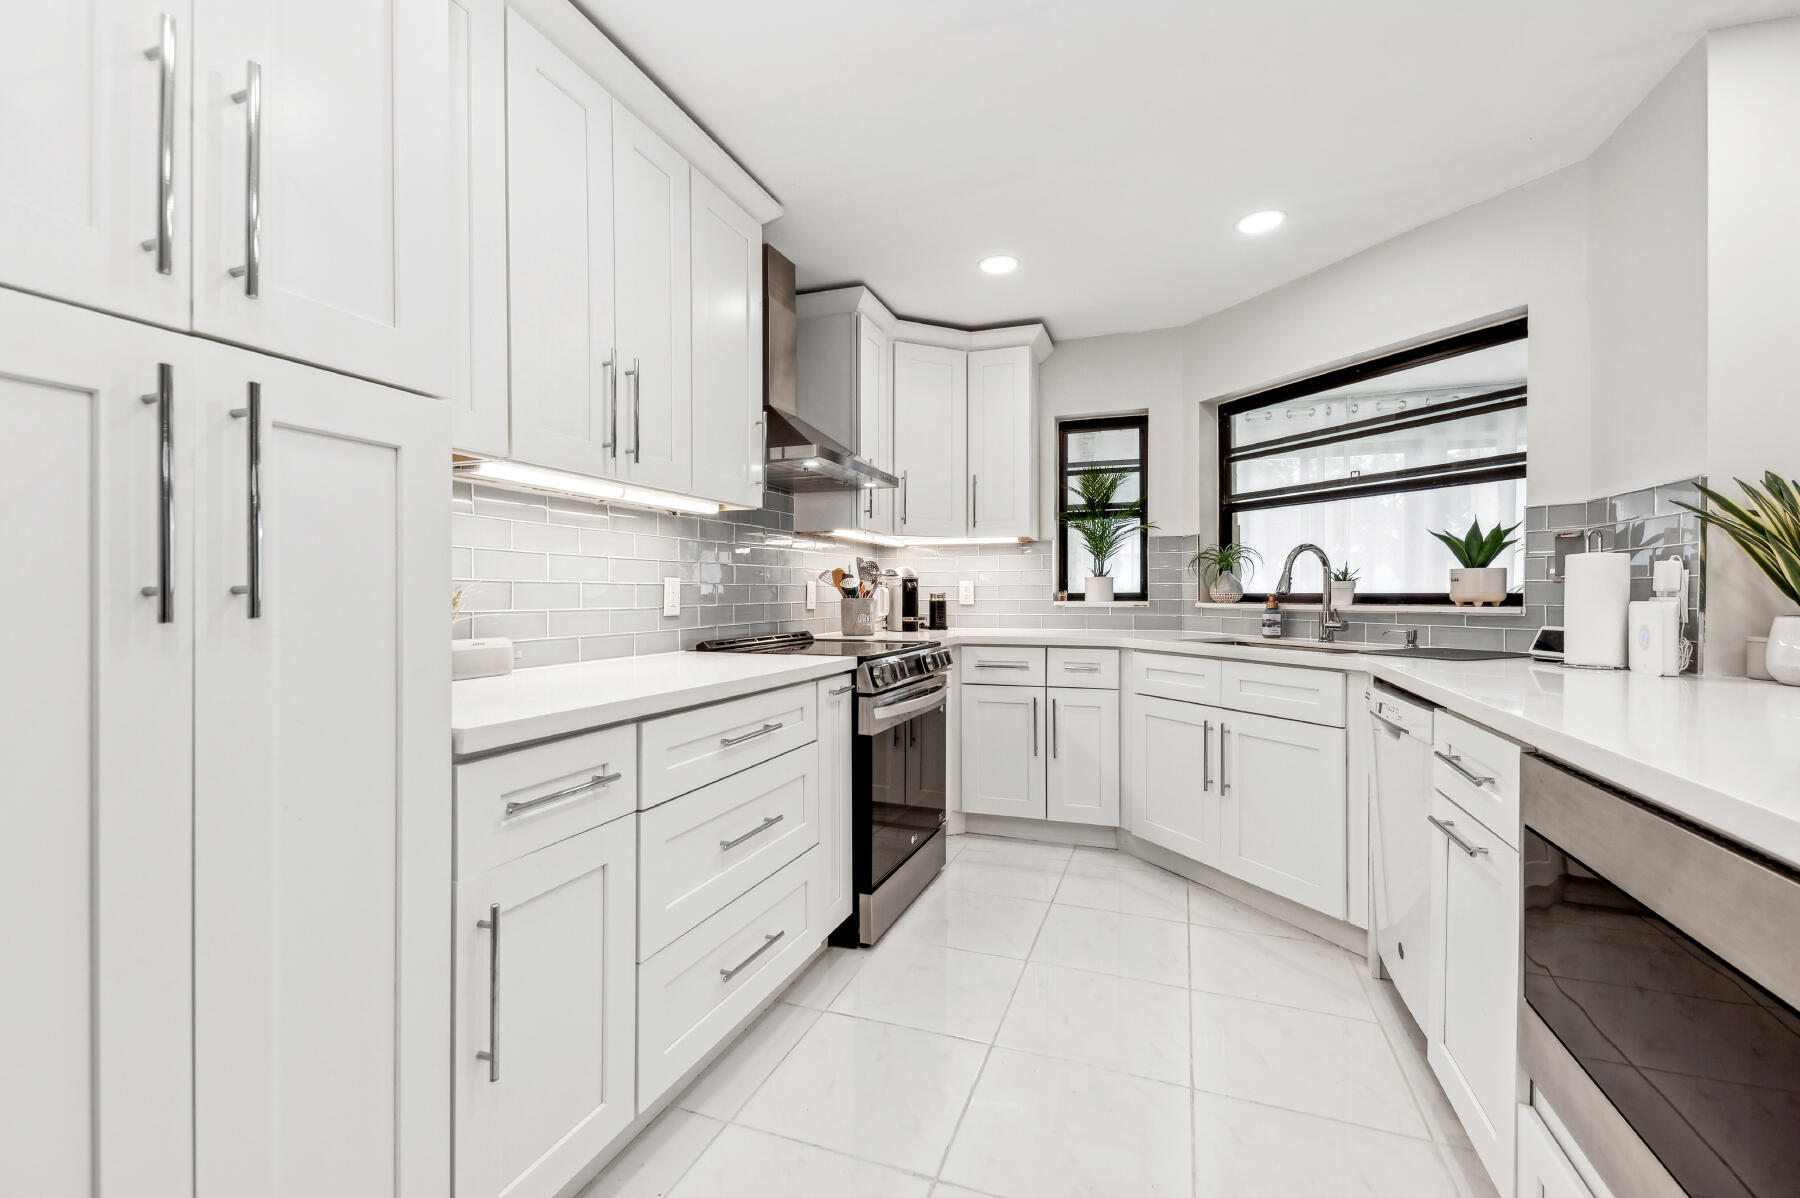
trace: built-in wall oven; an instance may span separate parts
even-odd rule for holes
[[[1522,764],[1524,993],[1520,1019],[1520,1053],[1527,1074],[1617,1198],[1661,1198],[1666,1195],[1770,1198],[1800,1196],[1800,888],[1800,874],[1541,757],[1527,756]]]

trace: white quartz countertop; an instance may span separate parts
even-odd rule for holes
[[[816,656],[707,653],[687,651],[529,669],[501,676],[452,682],[452,753],[461,758],[843,673],[855,669],[854,659]]]
[[[1079,645],[1183,653],[1367,673],[1772,857],[1800,868],[1800,689],[1749,679],[1687,676],[1665,678],[1620,671],[1574,670],[1521,658],[1467,661],[1402,658],[1381,652],[1325,652],[1281,647],[1281,642],[1243,646],[1219,643],[1203,633],[963,628],[934,634],[948,644]]]

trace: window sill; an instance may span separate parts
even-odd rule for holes
[[[1101,609],[1145,609],[1149,607],[1148,600],[1128,601],[1090,602],[1081,599],[1071,599],[1067,600],[1053,600],[1054,605],[1059,608],[1067,607]]]
[[[1349,606],[1335,609],[1341,614],[1362,612],[1372,615],[1460,615],[1475,619],[1520,617],[1525,609],[1519,606],[1482,607],[1447,604],[1378,604],[1357,602]],[[1241,601],[1234,603],[1217,603],[1199,600],[1194,607],[1210,612],[1256,614],[1264,610],[1261,601]],[[1293,612],[1318,612],[1322,605],[1318,603],[1283,603],[1280,609]]]

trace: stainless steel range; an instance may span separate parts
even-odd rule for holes
[[[872,945],[896,920],[944,866],[946,854],[947,723],[945,714],[952,654],[942,643],[869,640],[821,641],[804,632],[706,641],[696,647],[702,651],[827,655],[856,657],[852,785],[853,865],[857,907],[832,936],[833,944]]]

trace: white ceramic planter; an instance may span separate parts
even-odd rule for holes
[[[1334,608],[1343,608],[1355,603],[1356,581],[1331,581],[1331,600]]]
[[[1454,604],[1501,604],[1507,596],[1507,569],[1503,567],[1487,567],[1483,568],[1453,568],[1450,572],[1450,598]]]
[[[1241,581],[1233,573],[1225,572],[1216,576],[1209,586],[1209,598],[1216,603],[1234,603],[1242,599],[1244,591]]]
[[[1800,686],[1800,616],[1784,616],[1773,619],[1766,648],[1765,665],[1770,676],[1785,685]]]
[[[1086,579],[1084,597],[1087,602],[1105,603],[1114,601],[1114,579],[1110,576],[1089,575]]]

